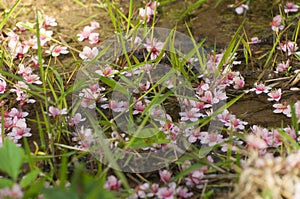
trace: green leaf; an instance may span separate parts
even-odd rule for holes
[[[37,169],[33,171],[24,176],[20,182],[20,186],[23,188],[30,186],[36,179],[40,173],[40,171],[41,170]]]
[[[0,155],[1,159],[0,164],[0,170],[7,173],[10,176],[15,180],[16,180],[20,171],[20,167],[21,167],[24,161],[24,152],[22,148],[17,147],[15,143],[8,139],[5,139],[3,145],[0,149]]]
[[[12,180],[5,178],[0,178],[0,189],[7,187],[12,187],[14,183]]]

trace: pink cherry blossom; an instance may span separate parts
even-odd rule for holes
[[[32,59],[31,57],[33,64],[34,67],[39,67],[40,65],[38,60],[38,56],[32,56]],[[44,63],[44,59],[42,59],[42,63]]]
[[[268,94],[269,98],[266,100],[271,101],[276,101],[278,102],[281,98],[282,92],[280,87],[279,89],[275,89],[273,90],[269,93]]]
[[[71,126],[78,125],[81,121],[85,121],[86,119],[87,118],[82,118],[82,115],[79,113],[77,113],[70,119],[69,124]]]
[[[107,181],[105,183],[104,187],[109,190],[112,190],[117,191],[121,188],[121,184],[122,184],[121,180],[118,180],[115,176],[111,175],[109,177],[108,175]]]
[[[290,66],[290,62],[288,59],[285,63],[283,62],[278,64],[276,69],[275,73],[283,72],[287,70],[288,70],[289,66]]]
[[[174,182],[171,183],[167,186],[169,187],[163,187],[158,189],[157,195],[159,199],[174,199],[174,196],[176,187],[176,183]]]
[[[90,26],[85,26],[82,32],[78,34],[77,33],[78,41],[82,41],[89,38],[90,35],[95,28]]]
[[[143,92],[147,91],[150,87],[150,83],[151,82],[147,81],[144,83],[140,82],[139,85],[139,89],[134,89],[133,92],[136,93]]]
[[[3,94],[6,90],[7,84],[5,80],[0,76],[0,94]]]
[[[285,13],[294,12],[298,12],[299,6],[295,4],[292,2],[286,2],[286,5],[284,7],[284,11]]]
[[[100,27],[99,23],[95,21],[91,21],[90,24],[91,26],[94,30],[100,28]]]
[[[297,137],[296,132],[294,128],[295,127],[291,127],[289,126],[285,128],[283,128],[284,132],[285,132],[289,135],[290,135],[292,139],[296,140]],[[299,131],[298,132],[299,134]]]
[[[219,102],[219,101],[218,99],[213,97],[213,95],[211,91],[205,91],[203,96],[198,98],[200,99],[199,100],[209,104],[215,104]]]
[[[31,75],[32,73],[32,69],[30,67],[26,67],[22,64],[19,64],[18,68],[19,67],[17,74],[21,74],[23,76]]]
[[[248,5],[244,4],[241,4],[241,5],[235,8],[235,12],[239,15],[242,15],[246,10],[250,10],[249,9]]]
[[[245,140],[248,146],[255,149],[263,149],[267,148],[267,145],[265,141],[258,136],[256,135],[250,134],[245,136]]]
[[[49,50],[46,50],[45,52],[52,55],[54,57],[56,57],[60,55],[61,54],[68,54],[69,52],[67,49],[67,47],[58,45],[52,45]]]
[[[280,15],[276,15],[273,19],[273,20],[270,24],[273,31],[278,32],[279,30],[283,30],[284,26],[283,24],[282,26],[282,17]]]
[[[67,114],[67,110],[66,108],[60,109],[53,106],[50,106],[49,108],[49,112],[48,114],[53,117],[58,117],[58,116]]]
[[[283,41],[285,42],[281,42],[277,48],[279,50],[283,50],[281,51],[286,52],[288,53],[288,57],[289,56],[293,54],[300,54],[300,52],[296,52],[298,49],[298,47],[296,43],[291,41]]]
[[[203,178],[205,177],[204,172],[204,170],[199,169],[194,171],[190,173],[189,173],[187,178],[185,178],[186,182],[186,185],[192,187],[196,186],[198,188],[202,188],[203,186]]]
[[[15,184],[10,188],[6,187],[2,189],[0,189],[0,198],[12,198],[19,199],[23,198],[24,194],[24,191],[23,193],[21,186],[19,184]]]
[[[34,74],[29,74],[31,75],[27,75],[23,76],[23,79],[29,84],[33,83],[34,84],[42,84],[42,81],[38,80],[41,78],[39,76]]]
[[[233,88],[235,89],[239,89],[244,87],[245,83],[243,77],[234,77],[233,80],[234,84]]]
[[[150,59],[152,60],[156,59],[158,56],[161,50],[163,49],[164,43],[158,41],[154,38],[151,40],[147,38],[146,41],[146,43],[144,45],[146,49],[150,54],[151,52]]]
[[[100,74],[98,75],[103,76],[113,78],[115,73],[119,72],[118,71],[118,70],[111,69],[113,68],[111,66],[107,66],[104,68],[99,69],[101,70],[96,70],[95,73]]]
[[[86,46],[84,47],[82,52],[80,52],[79,57],[84,60],[87,60],[88,61],[93,59],[98,55],[99,51],[97,47],[93,47],[92,50],[90,47]]]
[[[172,173],[167,170],[161,170],[160,169],[159,174],[161,181],[165,183],[165,184],[169,183],[170,180],[172,176]]]
[[[144,23],[144,21],[149,22],[151,18],[151,16],[155,14],[155,10],[160,4],[159,2],[155,1],[147,3],[145,7],[146,8],[140,8],[139,11],[139,15],[141,19],[141,22]]]
[[[11,132],[6,135],[16,142],[20,139],[24,137],[29,137],[33,134],[30,133],[31,128],[27,128],[26,120],[24,118],[20,118],[14,117],[12,121],[12,128]]]
[[[181,120],[183,121],[187,121],[189,120],[193,122],[197,121],[199,118],[203,116],[203,114],[201,113],[199,113],[199,109],[195,108],[191,108],[191,109],[184,112],[180,112],[179,115],[181,116]]]
[[[228,127],[228,130],[232,130],[234,131],[239,130],[243,130],[245,129],[245,125],[249,124],[248,123],[244,121],[240,121],[242,120],[235,118],[237,117],[231,117],[229,121],[227,121],[224,125]]]
[[[272,112],[277,113],[282,113],[288,117],[291,117],[291,109],[290,105],[289,105],[285,103],[276,103],[278,104],[273,104],[273,107],[276,109]]]
[[[93,130],[89,128],[85,128],[84,126],[81,126],[81,128],[79,132],[74,132],[74,138],[73,136],[72,141],[78,142],[79,146],[75,146],[81,149],[86,150],[91,146],[94,141]]]
[[[91,33],[88,38],[89,39],[89,43],[91,44],[95,44],[99,43],[99,33]]]
[[[252,37],[248,43],[248,44],[252,45],[250,44],[257,44],[261,43],[261,40],[257,37]]]
[[[44,18],[44,22],[43,26],[45,27],[52,26],[57,26],[57,23],[55,18],[54,17],[45,15]]]
[[[13,117],[22,118],[28,116],[29,113],[28,112],[24,112],[20,111],[18,109],[14,108],[13,108],[9,111],[8,116],[13,118],[15,118]]]
[[[41,46],[43,46],[49,41],[50,41],[53,34],[53,31],[47,30],[43,28],[41,28],[40,31],[40,42]],[[36,42],[34,43],[37,45],[31,47],[34,49],[38,49],[37,43],[37,39],[36,37],[34,38]]]
[[[135,98],[135,103],[133,107],[134,110],[132,114],[134,115],[138,114],[143,113],[145,109],[150,102],[149,100],[140,101],[136,101],[136,100]]]
[[[222,135],[218,133],[214,133],[202,132],[201,143],[202,144],[207,144],[209,146],[213,146],[220,143],[224,142],[223,136]]]
[[[193,192],[188,192],[188,189],[185,187],[180,186],[176,189],[176,193],[177,199],[180,199],[191,198],[191,197],[193,194]]]
[[[139,11],[139,15],[141,19],[141,23],[142,22],[146,21],[148,23],[150,21],[152,14],[152,9],[150,7],[146,6],[146,8],[140,8]]]
[[[129,103],[125,101],[118,101],[120,102],[113,100],[112,99],[109,103],[109,108],[115,112],[122,112],[127,110],[129,106]]]
[[[272,89],[270,88],[272,87],[266,86],[262,83],[257,84],[256,82],[254,85],[256,87],[249,90],[251,91],[255,91],[256,94],[266,93],[270,92],[268,91]]]
[[[235,116],[229,113],[230,112],[226,109],[223,111],[224,112],[218,115],[219,120],[223,122],[223,123],[227,123],[231,120],[235,118]]]

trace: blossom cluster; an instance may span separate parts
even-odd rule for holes
[[[141,23],[142,21],[144,24],[145,20],[147,23],[151,20],[151,16],[153,16],[154,15],[157,8],[160,4],[158,1],[152,1],[154,2],[150,1],[152,2],[147,3],[145,7],[146,8],[140,8],[139,11],[139,15],[141,19]]]

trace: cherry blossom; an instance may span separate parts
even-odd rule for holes
[[[143,92],[147,91],[150,87],[150,83],[151,82],[147,81],[144,83],[140,82],[138,85],[139,89],[134,89],[133,92],[136,93]]]
[[[142,111],[144,111],[146,107],[149,102],[148,100],[144,102],[143,101],[139,101],[135,102],[133,109],[134,107],[134,111],[131,113],[134,115],[139,114],[144,112]]]
[[[23,76],[31,75],[32,73],[32,69],[30,67],[26,67],[22,64],[19,64],[18,69],[19,67],[17,74],[21,74]]]
[[[209,146],[215,146],[217,144],[224,142],[223,136],[222,135],[218,133],[214,133],[202,132],[203,137],[202,135],[201,140],[201,144],[207,144]]]
[[[235,116],[229,113],[229,112],[226,108],[222,113],[217,116],[221,122],[222,121],[223,123],[227,123],[231,120],[235,118]]]
[[[191,109],[184,112],[180,112],[179,115],[181,116],[181,120],[183,121],[187,121],[189,120],[193,122],[197,121],[199,118],[203,116],[203,114],[201,113],[199,113],[199,109],[195,108],[191,108]]]
[[[17,143],[18,140],[24,137],[29,137],[33,134],[30,133],[31,128],[27,128],[27,126],[25,118],[20,118],[14,117],[12,121],[12,128],[11,132],[6,135],[11,138],[11,139]]]
[[[255,88],[250,89],[250,91],[255,91],[256,94],[266,93],[270,92],[268,91],[272,89],[270,88],[272,87],[266,86],[262,83],[256,83],[254,84]]]
[[[82,52],[80,52],[79,56],[81,59],[89,61],[93,59],[98,55],[99,51],[97,47],[93,47],[92,50],[90,47],[86,46],[84,47]]]
[[[241,5],[235,8],[235,12],[239,15],[243,14],[246,10],[250,10],[249,9],[248,5],[244,4],[241,4]]]
[[[4,80],[2,76],[0,76],[0,94],[3,94],[6,90],[7,84],[5,80]]]
[[[98,75],[103,76],[113,78],[115,73],[119,72],[118,71],[118,70],[111,69],[113,68],[111,66],[107,66],[104,68],[99,69],[101,70],[96,70],[95,73],[100,74]]]
[[[99,43],[99,33],[91,33],[88,38],[89,39],[89,43],[91,44],[95,44]]]
[[[176,193],[177,199],[191,198],[191,197],[193,194],[193,192],[188,192],[188,189],[185,187],[180,186],[176,189]]]
[[[288,53],[288,57],[289,56],[293,54],[300,54],[300,52],[296,52],[298,49],[298,47],[296,43],[291,41],[283,41],[285,42],[281,42],[277,48],[279,50],[283,50],[281,51],[286,52]]]
[[[17,110],[19,109],[13,108],[9,111],[8,116],[14,118],[14,117],[21,118],[28,116],[30,114],[28,112],[24,112]]]
[[[19,184],[15,184],[10,188],[6,187],[2,189],[0,189],[0,198],[9,198],[22,199],[24,195],[24,191],[23,193],[21,186]]]
[[[75,132],[73,133],[74,137],[73,136],[72,141],[77,142],[78,142],[79,146],[75,146],[83,150],[86,150],[91,146],[95,139],[94,138],[92,129],[88,128],[86,128],[83,126],[82,125],[79,132]]]
[[[288,117],[291,117],[291,109],[290,105],[289,105],[285,103],[276,103],[278,104],[273,104],[273,107],[276,109],[272,112],[277,113],[282,113]]]
[[[82,118],[82,115],[79,113],[77,113],[70,119],[69,124],[71,126],[78,125],[81,121],[85,121],[86,119],[87,118]]]
[[[39,76],[34,74],[29,74],[31,75],[27,75],[23,76],[23,79],[27,82],[25,83],[32,84],[30,83],[38,84],[42,84],[42,81],[38,80],[41,78]]]
[[[267,145],[265,141],[258,136],[256,135],[250,134],[245,136],[245,141],[246,141],[248,146],[255,149],[263,149],[267,148]]]
[[[211,104],[215,104],[219,102],[219,99],[213,97],[213,95],[211,91],[205,91],[203,96],[198,98],[200,99],[198,100],[200,100],[206,103]]]
[[[53,26],[57,26],[57,23],[55,18],[54,17],[45,15],[44,17],[44,21],[43,25],[44,27]]]
[[[273,19],[273,20],[270,24],[273,31],[278,32],[279,30],[283,30],[284,26],[283,24],[282,26],[282,17],[280,15],[276,15]]]
[[[108,175],[107,181],[105,183],[104,187],[109,190],[113,190],[117,191],[121,188],[121,184],[122,184],[121,180],[118,180],[115,176],[111,175],[109,177]]]
[[[31,57],[33,64],[34,67],[39,67],[40,65],[40,64],[38,60],[38,56],[32,56],[32,59]],[[42,59],[42,63],[44,63],[44,59]]]
[[[53,34],[53,31],[44,29],[45,28],[41,28],[40,31],[40,42],[41,46],[43,46],[49,41],[50,41]],[[37,39],[35,36],[34,38],[36,42],[35,43],[34,41],[35,45],[31,47],[34,49],[38,49],[37,40]]]
[[[139,11],[139,15],[141,19],[141,23],[142,22],[146,21],[148,23],[150,21],[152,14],[152,9],[150,7],[146,6],[146,8],[140,8]]]
[[[52,55],[54,57],[56,57],[60,55],[61,54],[68,54],[69,52],[67,49],[67,47],[58,45],[52,45],[49,50],[46,50],[45,52]]]
[[[96,42],[97,44],[98,42],[98,38],[99,34],[97,33],[93,33],[94,30],[100,27],[99,23],[93,21],[89,24],[91,24],[91,26],[85,26],[82,32],[78,34],[77,33],[78,41],[82,41],[86,39],[89,39],[92,44]],[[91,35],[92,33],[92,37]]]
[[[150,2],[146,4],[145,8],[140,8],[139,11],[139,15],[141,19],[141,22],[144,23],[144,21],[149,22],[151,18],[151,16],[155,14],[155,10],[160,4],[159,2],[155,1],[151,2]]]
[[[58,117],[58,116],[67,114],[67,110],[66,108],[60,109],[53,106],[50,106],[49,108],[49,112],[48,114],[53,117]]]
[[[169,184],[168,187],[165,187],[159,188],[157,194],[158,198],[163,199],[174,199],[175,192],[176,188],[176,184],[177,183],[173,182]]]
[[[248,43],[248,44],[252,45],[250,44],[257,44],[261,43],[261,40],[257,37],[252,37]]]
[[[276,73],[284,72],[284,71],[288,70],[288,69],[290,65],[290,61],[288,59],[285,63],[283,62],[278,64],[275,72]]]
[[[172,173],[167,170],[161,170],[160,169],[159,174],[161,181],[165,183],[166,184],[169,182],[172,176]]]
[[[281,98],[282,92],[280,87],[279,89],[275,89],[273,90],[269,93],[268,94],[269,98],[266,100],[271,101],[276,101],[278,102]]]
[[[100,24],[99,23],[95,21],[91,21],[90,24],[91,26],[94,30],[100,28]]]
[[[28,84],[27,86],[26,83],[22,82],[23,81],[18,81],[17,84],[13,85],[14,88],[9,90],[11,91],[9,92],[15,92],[17,96],[16,100],[19,101],[20,101],[20,105],[24,105],[26,103],[35,103],[35,100],[33,99],[29,99],[30,96],[26,93],[27,91],[25,90],[29,90]]]
[[[125,101],[118,101],[120,102],[113,100],[112,100],[109,102],[109,106],[108,107],[115,112],[123,112],[127,110],[129,106],[129,103]]]
[[[284,7],[284,11],[285,13],[294,12],[298,12],[299,6],[295,4],[292,2],[286,2],[286,5]]]
[[[82,98],[81,105],[81,106],[87,108],[85,107],[92,109],[96,107],[96,101],[102,102],[107,100],[103,94],[100,93],[106,89],[104,88],[100,88],[98,84],[92,84],[94,85],[89,85],[89,88],[86,88],[82,90],[79,94],[79,98],[80,96]]]
[[[145,43],[144,46],[145,47],[147,51],[151,53],[150,58],[152,60],[156,59],[158,56],[161,50],[163,49],[164,43],[158,41],[154,38],[151,40],[147,38]]]
[[[82,32],[78,34],[77,33],[78,41],[82,41],[89,38],[90,35],[95,28],[90,26],[85,26]]]
[[[196,186],[197,188],[201,189],[203,186],[203,179],[205,175],[204,172],[204,170],[200,169],[198,169],[188,174],[188,177],[185,178],[186,182],[186,185],[192,187]]]
[[[235,118],[237,117],[231,117],[229,121],[225,122],[225,124],[224,125],[228,127],[228,130],[232,130],[234,131],[239,130],[243,130],[245,129],[245,125],[249,124],[248,123],[244,121],[240,121],[242,120]]]
[[[235,89],[239,89],[244,87],[245,83],[243,77],[234,77],[233,80],[234,84],[233,88]]]

